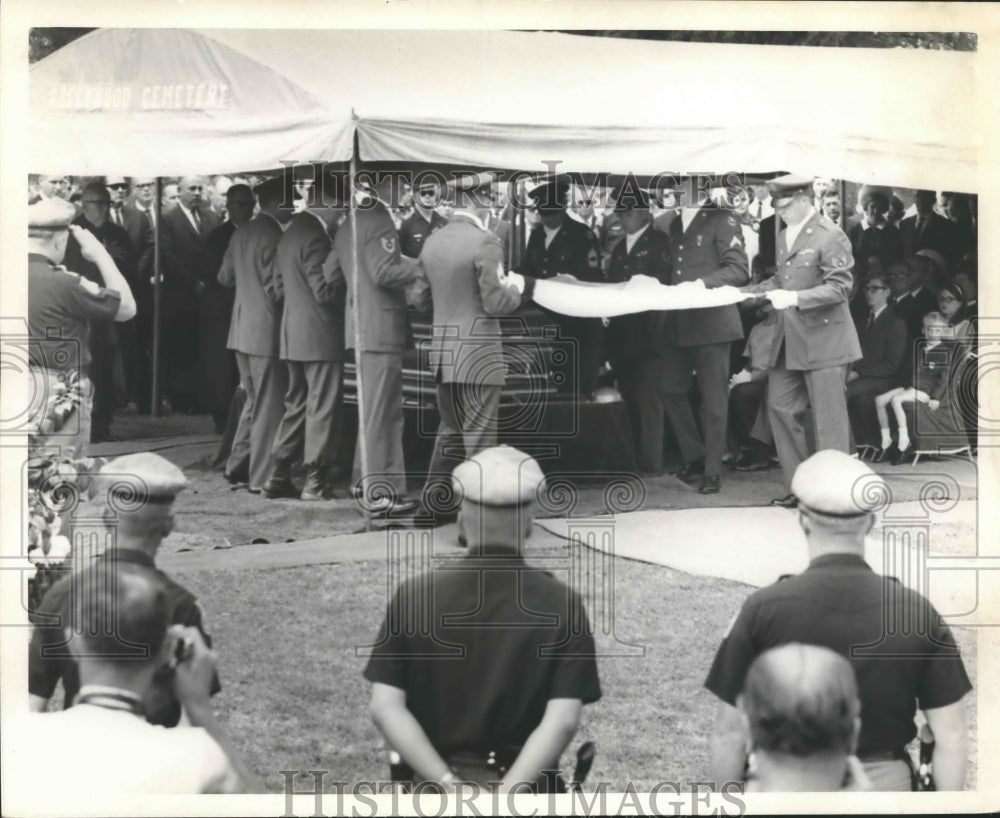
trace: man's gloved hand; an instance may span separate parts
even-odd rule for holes
[[[497,270],[498,281],[503,287],[508,288],[512,287],[516,289],[519,294],[523,294],[525,287],[525,280],[523,276],[513,271],[505,273],[501,265],[498,265]]]
[[[767,291],[766,296],[775,309],[785,309],[798,306],[798,291],[779,289]]]

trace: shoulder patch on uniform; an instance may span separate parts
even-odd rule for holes
[[[743,242],[741,236],[735,234],[731,240],[729,247],[743,247]]]
[[[94,282],[81,276],[77,276],[79,285],[89,293],[92,295],[99,295],[100,291],[100,287]]]
[[[388,253],[394,253],[396,248],[396,239],[384,237],[380,240],[382,248]]]
[[[727,222],[730,226],[735,227],[737,226],[737,223],[734,217],[730,215],[727,219]]]

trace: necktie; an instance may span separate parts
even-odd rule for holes
[[[116,225],[122,226],[122,221],[121,206],[117,205],[112,209],[113,219]]]
[[[201,219],[198,207],[192,207],[191,211],[196,231],[200,237],[201,234]]]
[[[927,224],[927,219],[923,216],[919,216],[917,220],[917,230],[919,236],[923,234]]]
[[[756,220],[760,221],[762,214],[762,203],[759,199],[757,203],[756,214]]]
[[[866,335],[870,330],[875,319],[874,313],[870,313],[867,324],[866,329]]]

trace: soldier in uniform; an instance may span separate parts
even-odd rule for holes
[[[667,322],[671,319],[668,312],[652,310],[609,319],[605,337],[605,350],[629,414],[638,467],[642,472],[655,475],[662,472],[664,415],[667,381],[665,353]],[[653,228],[649,196],[644,190],[623,188],[615,192],[615,213],[625,232],[624,238],[615,245],[610,258],[608,280],[615,283],[627,281],[637,275],[651,276],[664,284],[669,284],[670,244],[667,235]]]
[[[963,787],[967,757],[967,730],[963,698],[972,688],[950,630],[929,601],[894,578],[876,575],[864,560],[864,539],[876,520],[871,508],[886,491],[879,478],[866,464],[839,451],[827,450],[816,453],[797,468],[792,484],[811,561],[807,571],[752,593],[729,625],[704,685],[720,699],[712,753],[712,774],[718,783],[741,778],[745,760],[745,741],[741,717],[734,705],[753,660],[767,649],[790,642],[824,646],[849,659],[857,676],[862,720],[857,752],[876,790],[910,790],[911,772],[904,746],[917,735],[913,717],[919,705],[936,739],[933,766],[939,790],[957,790]]]
[[[670,317],[664,354],[667,386],[666,410],[678,440],[684,464],[678,475],[684,481],[700,478],[699,494],[713,494],[719,492],[722,461],[727,442],[728,390],[731,342],[745,337],[737,305],[717,307],[676,311]],[[685,207],[669,226],[672,263],[669,284],[700,281],[707,289],[725,285],[740,286],[749,283],[749,268],[740,221],[732,212],[707,203],[698,207]],[[694,371],[701,398],[702,432],[698,431],[688,398]]]
[[[174,525],[173,506],[176,496],[189,484],[183,472],[171,462],[154,453],[138,453],[117,458],[103,466],[97,482],[107,493],[106,518],[115,535],[114,544],[92,563],[115,573],[124,566],[142,566],[150,571],[162,585],[167,604],[169,623],[197,630],[208,647],[213,643],[204,628],[201,610],[194,595],[155,567],[155,559],[162,540],[169,535]],[[74,573],[53,585],[42,599],[39,610],[42,617],[33,630],[29,654],[29,682],[30,706],[33,712],[45,712],[59,680],[63,682],[64,708],[70,708],[77,699],[81,681],[80,669],[65,643],[64,620],[79,580],[78,574]],[[172,691],[172,679],[169,674],[162,673],[154,679],[143,704],[144,716],[150,723],[172,727],[179,723],[181,706]],[[210,690],[213,695],[222,689],[216,676]]]
[[[89,339],[91,323],[128,321],[135,316],[136,307],[130,286],[99,239],[84,226],[71,223],[76,215],[74,206],[60,198],[43,199],[28,208],[28,298],[29,364],[33,375],[43,383],[47,400],[54,399],[57,388],[78,385],[81,396],[74,419],[69,421],[60,435],[51,439],[63,446],[63,454],[78,458],[83,457],[90,438],[92,389],[88,373],[91,356]],[[99,284],[61,266],[71,234],[81,258],[94,268],[101,280]]]
[[[430,366],[435,379],[440,422],[424,493],[425,505],[431,504],[433,486],[450,478],[452,467],[458,462],[496,444],[500,395],[505,379],[501,329],[495,316],[510,314],[519,308],[523,300],[515,287],[502,285],[497,272],[503,270],[501,242],[486,231],[480,217],[486,213],[469,208],[456,210],[451,221],[427,241],[420,259],[411,301],[418,309],[433,309],[433,334],[430,352]],[[442,520],[454,515],[449,509],[427,509]]]
[[[440,188],[434,180],[419,184],[414,193],[413,204],[413,213],[403,221],[399,228],[400,251],[403,255],[414,259],[419,257],[424,243],[431,234],[449,223],[446,219],[434,209],[440,200]]]
[[[541,221],[531,232],[525,254],[518,269],[520,274],[538,279],[546,279],[562,274],[571,275],[584,282],[602,282],[606,280],[601,269],[600,246],[592,231],[566,211],[569,187],[567,183],[557,181],[541,184],[529,193]],[[587,319],[551,314],[554,324],[558,327],[559,337],[571,343],[556,346],[558,350],[568,352],[561,361],[553,361],[554,380],[558,391],[587,399],[596,387],[596,379],[602,363],[601,352],[602,322],[598,319]]]
[[[771,352],[768,397],[768,410],[778,456],[788,485],[797,468],[810,454],[804,423],[808,411],[812,409],[816,448],[850,452],[850,432],[846,398],[847,365],[863,357],[848,302],[851,291],[853,259],[849,240],[835,224],[815,211],[812,204],[812,179],[789,175],[772,180],[770,186],[776,212],[786,225],[777,242],[777,272],[773,277],[744,289],[749,292],[763,293],[781,313]],[[771,501],[776,505],[794,508],[795,496],[791,494]]]
[[[337,231],[334,242],[335,256],[327,266],[328,275],[345,278],[347,289],[346,322],[346,347],[354,349],[362,389],[364,432],[367,454],[367,474],[361,474],[360,441],[355,454],[355,475],[361,478],[367,510],[388,515],[402,515],[416,510],[420,504],[406,496],[406,479],[403,445],[402,360],[404,352],[414,346],[407,310],[405,289],[416,280],[416,261],[402,256],[397,232],[386,204],[390,194],[391,176],[375,188],[367,201],[359,205]],[[359,317],[360,349],[357,345],[355,324],[355,300]],[[354,270],[353,245],[358,247],[358,270]]]
[[[494,781],[551,791],[557,789],[559,758],[578,729],[582,706],[601,698],[593,637],[579,596],[548,573],[525,564],[522,545],[532,530],[534,502],[545,481],[536,461],[519,450],[504,446],[484,450],[454,469],[454,486],[463,498],[458,527],[468,541],[469,553],[462,560],[404,582],[393,597],[364,675],[373,684],[370,707],[375,724],[404,763],[413,781],[435,781],[445,786],[461,780],[483,784]],[[411,621],[421,611],[428,617],[424,622]]]

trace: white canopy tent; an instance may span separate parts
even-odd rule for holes
[[[699,44],[498,31],[264,30],[100,29],[36,64],[30,71],[31,168],[152,175],[276,168],[284,161],[347,161],[357,133],[360,161],[419,162],[544,171],[546,160],[559,162],[558,170],[650,174],[791,171],[896,186],[976,191],[980,126],[976,118],[975,53],[931,51]]]

